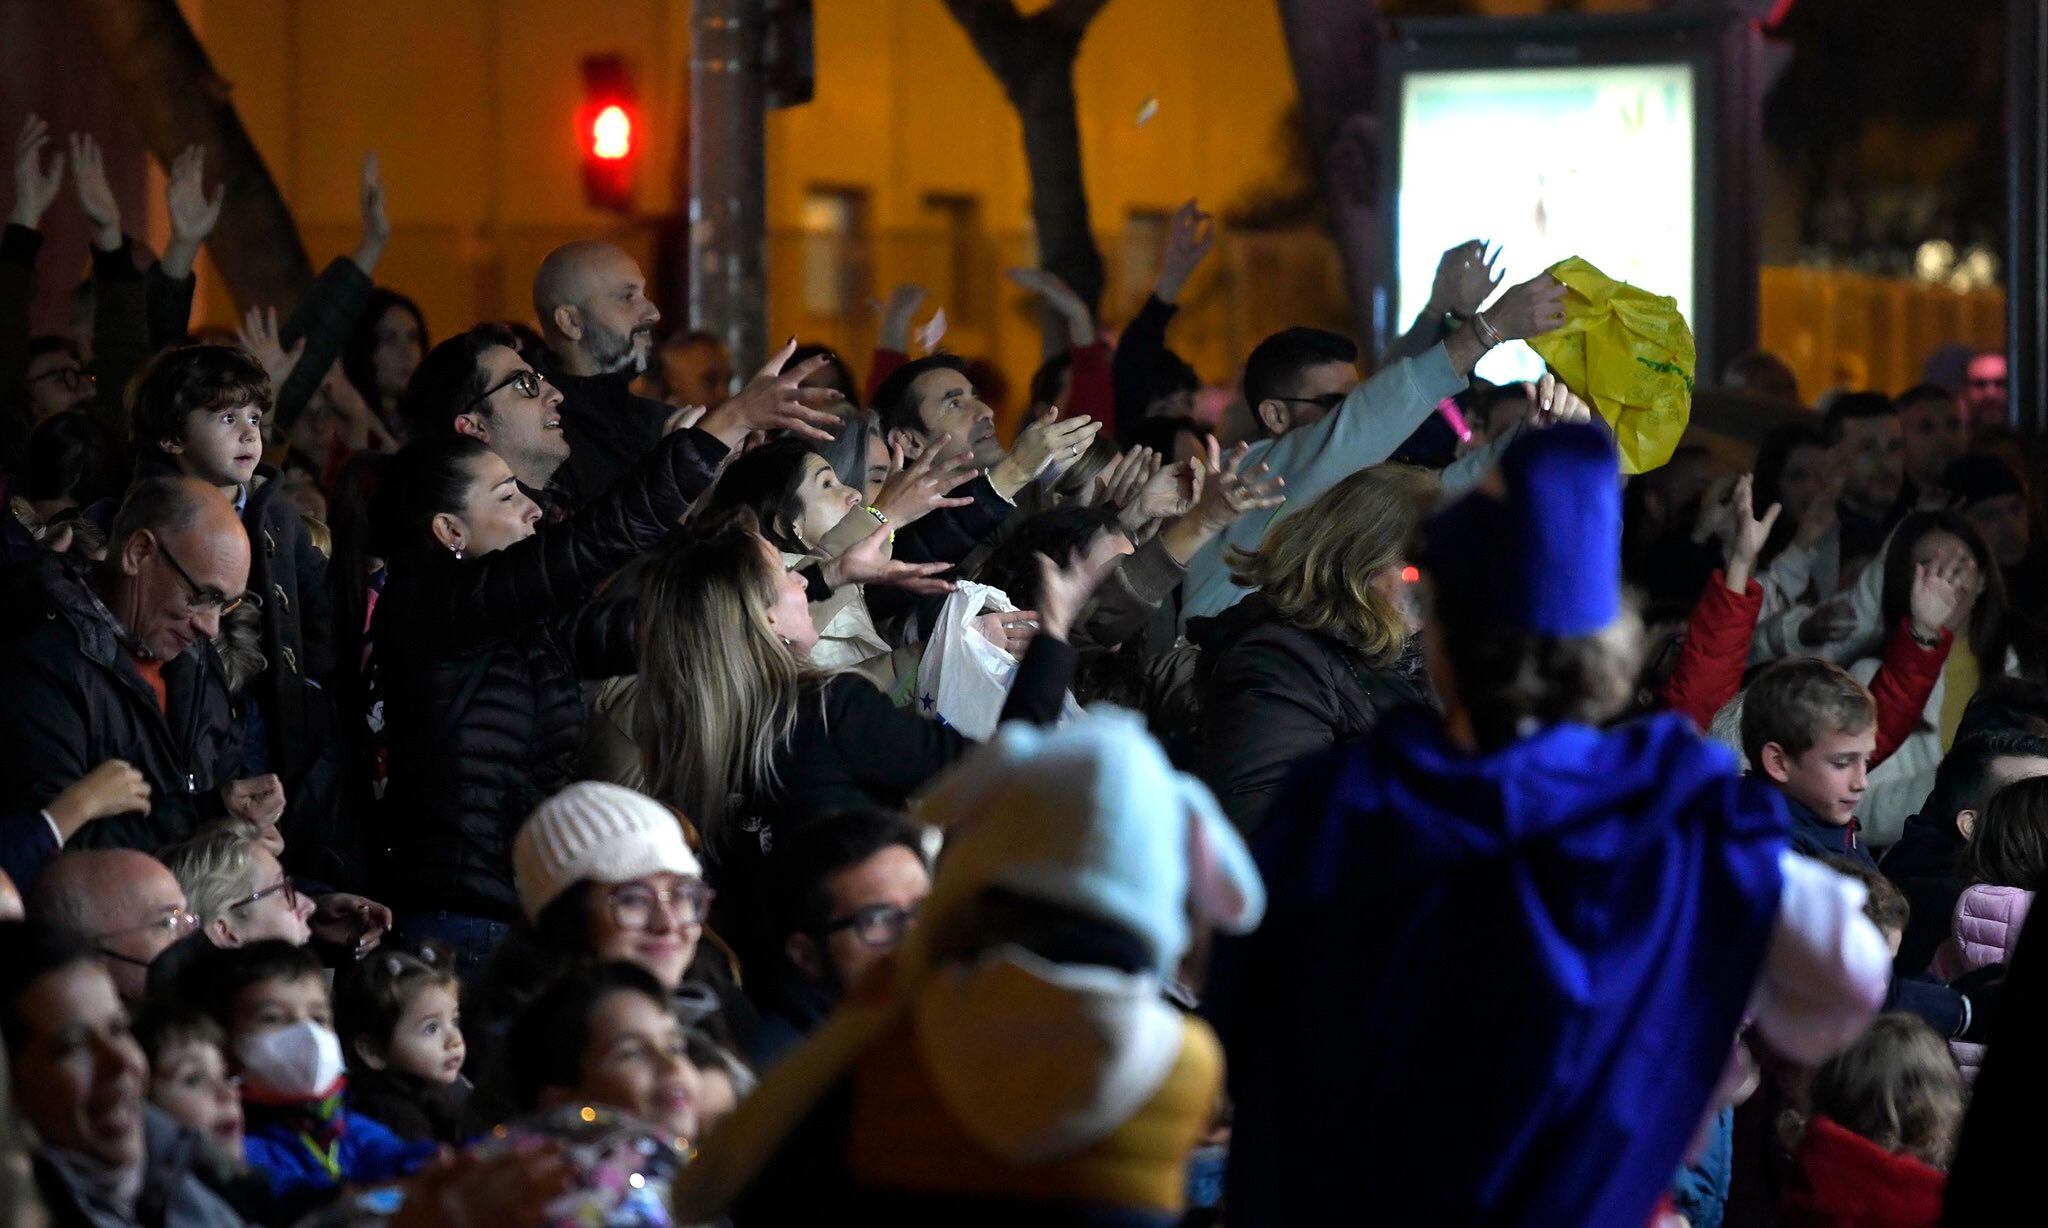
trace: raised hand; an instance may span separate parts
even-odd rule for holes
[[[999,467],[1008,468],[1017,479],[1014,490],[1036,478],[1058,459],[1070,462],[1087,449],[1101,429],[1100,423],[1086,417],[1061,419],[1059,407],[1054,406],[1020,433],[1009,454]]]
[[[912,322],[927,296],[927,290],[921,285],[905,283],[893,287],[883,308],[878,344],[879,348],[907,354],[910,346]]]
[[[1158,455],[1145,447],[1132,449],[1116,457],[1092,480],[1088,505],[1102,504],[1121,513],[1133,511],[1135,503],[1158,464]]]
[[[1565,287],[1545,272],[1506,291],[1494,307],[1483,313],[1485,324],[1498,333],[1503,341],[1535,336],[1561,326],[1564,322]],[[1479,330],[1483,337],[1488,328],[1482,326]]]
[[[315,897],[315,909],[309,920],[309,926],[314,936],[331,946],[351,948],[357,959],[375,948],[393,925],[394,919],[388,907],[362,896],[336,892]]]
[[[302,356],[307,343],[304,336],[288,351],[282,346],[276,309],[263,307],[252,307],[245,313],[242,327],[237,332],[238,341],[263,367],[270,378],[273,391],[283,387]]]
[[[122,238],[119,206],[106,175],[100,147],[90,134],[73,133],[68,137],[75,187],[81,208],[94,229],[92,244],[98,250],[111,252],[120,249]]]
[[[174,160],[166,188],[166,201],[173,238],[197,244],[204,241],[216,226],[224,201],[226,182],[219,183],[210,197],[204,190],[205,147],[194,143]]]
[[[797,345],[793,337],[747,383],[740,392],[705,415],[696,425],[734,449],[741,447],[750,432],[787,430],[814,441],[830,442],[842,422],[839,416],[823,408],[843,401],[843,395],[830,388],[804,388],[801,381],[830,362],[832,356],[821,353],[793,367],[785,368]]]
[[[1161,259],[1159,276],[1153,293],[1164,302],[1175,303],[1188,278],[1214,248],[1217,238],[1213,215],[1201,211],[1195,199],[1189,199],[1172,216]]]
[[[1074,623],[1096,589],[1123,556],[1107,554],[1091,559],[1095,551],[1079,551],[1066,568],[1057,567],[1043,553],[1037,556],[1041,580],[1038,609],[1040,633],[1056,640],[1064,641],[1068,639]]]
[[[1097,328],[1093,315],[1087,306],[1061,278],[1049,270],[1037,268],[1012,268],[1006,272],[1011,281],[1040,298],[1062,316],[1066,323],[1071,344],[1078,346],[1090,345],[1096,340]]]
[[[1203,487],[1203,469],[1195,457],[1169,466],[1163,464],[1163,458],[1154,462],[1151,476],[1138,496],[1137,509],[1145,522],[1164,520],[1187,514],[1194,508],[1201,495]]]
[[[900,588],[917,595],[943,595],[954,591],[955,585],[940,575],[952,565],[946,562],[910,563],[893,559],[888,553],[888,529],[878,529],[840,556],[820,565],[825,582],[835,589],[844,584],[880,584]]]
[[[1452,247],[1443,253],[1436,272],[1429,302],[1429,313],[1434,316],[1449,312],[1468,318],[1477,312],[1504,277],[1504,270],[1496,270],[1500,253],[1498,247],[1490,248],[1484,240],[1475,239]]]
[[[970,497],[949,497],[952,491],[973,480],[979,473],[970,454],[952,451],[950,434],[942,434],[917,459],[905,465],[901,447],[891,444],[891,474],[875,497],[874,508],[886,515],[890,529],[901,529],[937,509],[969,506],[975,501]]]
[[[37,115],[30,114],[16,142],[14,166],[14,198],[10,222],[32,230],[38,228],[41,218],[56,197],[62,182],[65,163],[61,149],[45,167],[43,154],[50,141],[49,124]]]
[[[359,189],[359,207],[362,219],[362,238],[353,260],[365,274],[373,273],[390,239],[391,230],[386,208],[386,191],[377,154],[373,151],[365,154],[361,165]]]
[[[1955,629],[1962,618],[1973,606],[1980,577],[1974,558],[1966,547],[1944,542],[1927,561],[1916,564],[1914,580],[1909,599],[1909,614],[1914,635],[1923,642],[1937,641],[1942,628]]]
[[[1525,421],[1530,428],[1540,429],[1560,424],[1589,422],[1594,420],[1594,412],[1591,406],[1551,373],[1546,372],[1536,383],[1525,386],[1530,401]]]
[[[1243,469],[1250,446],[1241,442],[1233,448],[1226,459],[1221,453],[1218,441],[1212,435],[1207,441],[1207,456],[1198,459],[1203,475],[1199,495],[1188,518],[1196,521],[1212,535],[1222,532],[1251,511],[1278,507],[1285,501],[1283,477],[1269,476],[1269,469],[1263,462],[1247,473]]]
[[[1753,502],[1753,476],[1744,474],[1734,482],[1728,502],[1728,521],[1724,536],[1724,582],[1731,591],[1746,592],[1747,584],[1782,509],[1780,504],[1772,503],[1760,517],[1755,514]]]

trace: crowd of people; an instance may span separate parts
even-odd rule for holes
[[[2002,358],[1944,351],[1904,393],[1834,389],[1809,406],[1782,362],[1748,354],[1721,381],[1781,425],[1759,440],[1688,435],[1665,465],[1629,478],[1586,389],[1475,378],[1489,350],[1563,326],[1568,294],[1548,274],[1504,288],[1482,243],[1445,252],[1427,309],[1365,377],[1357,345],[1322,328],[1287,327],[1252,348],[1220,420],[1193,413],[1204,378],[1168,345],[1177,299],[1216,238],[1194,201],[1174,215],[1153,293],[1115,339],[1053,274],[1014,274],[1066,328],[1008,439],[986,364],[911,347],[922,290],[892,294],[866,367],[795,337],[743,380],[718,336],[665,323],[632,256],[594,239],[556,248],[534,274],[532,320],[475,322],[437,340],[414,301],[373,281],[390,235],[375,158],[361,175],[362,242],[283,309],[194,329],[192,264],[222,210],[197,148],[169,168],[161,256],[129,237],[93,141],[31,120],[16,142],[0,295],[0,1220],[70,1226],[962,1223],[1662,1225],[1931,1225],[2019,1207],[2041,1091],[2042,956],[2014,959],[2048,864],[2048,561],[2031,454],[2008,425]],[[69,182],[94,247],[70,332],[31,330],[40,227]]]

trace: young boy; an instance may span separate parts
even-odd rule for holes
[[[133,396],[133,434],[138,452],[138,476],[177,472],[219,487],[238,509],[251,544],[248,592],[255,597],[243,623],[237,614],[223,620],[222,639],[259,650],[261,661],[247,678],[232,678],[250,775],[275,773],[296,805],[306,774],[330,739],[332,713],[316,682],[331,665],[331,633],[325,561],[275,470],[260,463],[264,448],[263,423],[273,392],[264,367],[238,347],[193,344],[164,351],[143,370]]]
[[[1791,838],[1794,849],[1818,857],[1845,854],[1874,870],[1875,860],[1860,840],[1855,811],[1867,787],[1868,762],[1876,742],[1876,708],[1870,693],[1841,667],[1816,658],[1790,658],[1770,666],[1757,677],[1744,695],[1741,730],[1743,749],[1754,772],[1784,794],[1791,817]]]
[[[326,976],[317,956],[307,948],[272,939],[233,949],[207,949],[180,979],[224,1030],[232,1064],[240,1078],[245,1121],[244,1151],[249,1164],[267,1179],[275,1210],[270,1222],[291,1222],[337,1195],[344,1187],[385,1181],[409,1174],[435,1154],[435,1144],[406,1144],[381,1123],[348,1110],[344,1102],[345,1077],[340,1043],[334,1031]]]

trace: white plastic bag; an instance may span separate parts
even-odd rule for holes
[[[933,628],[917,672],[916,707],[921,715],[938,720],[977,742],[993,736],[1019,663],[1005,648],[985,638],[973,620],[990,612],[1014,612],[1017,608],[1002,590],[963,580],[946,601]],[[1066,699],[1063,720],[1079,714],[1080,708],[1070,694]]]

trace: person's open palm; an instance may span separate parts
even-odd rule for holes
[[[14,198],[11,221],[33,231],[39,226],[40,220],[59,192],[65,170],[65,156],[61,150],[45,165],[43,154],[51,140],[49,124],[39,116],[30,114],[25,122],[16,142],[14,169]]]
[[[1500,253],[1498,248],[1490,248],[1484,240],[1474,239],[1450,248],[1442,254],[1433,284],[1431,301],[1440,308],[1468,318],[1479,310],[1504,278],[1504,270],[1497,269]]]

